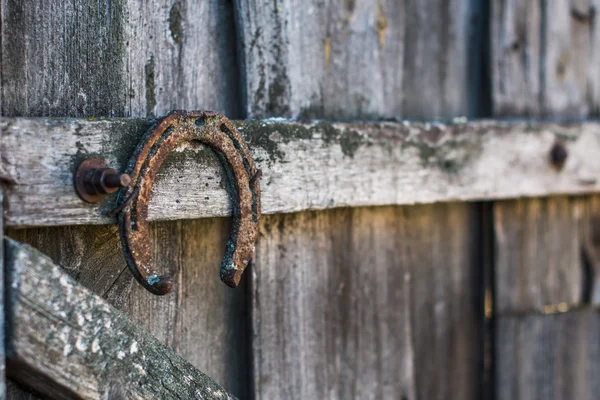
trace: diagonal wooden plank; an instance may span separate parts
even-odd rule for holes
[[[263,210],[265,214],[337,207],[425,203],[441,201],[490,199],[570,193],[575,194],[599,191],[600,151],[600,125],[593,122],[565,124],[517,122],[479,121],[453,124],[393,122],[349,124],[311,123],[272,120],[243,122],[238,125],[262,171]],[[6,188],[6,224],[12,227],[115,223],[104,215],[112,206],[109,198],[98,207],[87,205],[75,195],[72,185],[72,172],[79,161],[92,155],[103,156],[114,168],[123,168],[149,122],[145,120],[19,119],[1,119],[3,160],[2,169],[18,182]],[[149,219],[154,220],[182,219],[229,215],[229,204],[219,160],[206,147],[193,147],[173,154],[159,174],[150,204]],[[557,141],[562,141],[569,154],[561,171],[550,166],[549,151]]]
[[[54,398],[67,399],[75,398],[94,399],[104,398],[163,399],[195,398],[200,399],[233,398],[208,377],[169,349],[162,346],[158,340],[140,328],[98,296],[76,283],[48,258],[30,247],[6,238],[5,243],[5,261],[8,273],[7,316],[9,328],[7,334],[8,375],[34,390]]]

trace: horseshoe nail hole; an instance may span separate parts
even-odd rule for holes
[[[220,129],[222,132],[230,134],[231,133],[230,131],[225,124],[221,124],[223,125],[220,125]]]
[[[197,118],[195,121],[195,125],[199,127],[203,127],[205,124],[205,122],[203,118]]]

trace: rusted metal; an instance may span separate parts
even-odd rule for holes
[[[110,217],[113,217],[117,215],[135,198],[139,192],[139,188],[140,187],[136,188],[132,194],[115,208],[106,214]]]
[[[550,152],[550,161],[553,166],[558,170],[562,169],[568,157],[568,152],[563,143],[558,140],[553,146]]]
[[[79,165],[74,175],[74,184],[76,192],[81,199],[89,203],[95,203],[99,201],[108,194],[114,193],[121,188],[127,187],[131,183],[131,178],[126,174],[119,174],[116,170],[109,168],[105,161],[97,158],[88,158]]]
[[[132,177],[132,183],[129,187],[121,189],[118,201],[120,234],[123,248],[129,268],[138,281],[149,291],[157,295],[167,294],[172,288],[172,280],[167,276],[158,274],[152,259],[148,222],[148,205],[154,181],[162,164],[169,153],[186,142],[197,141],[208,145],[219,154],[228,177],[233,213],[233,226],[221,266],[221,280],[230,287],[237,287],[244,270],[252,260],[258,233],[258,226],[261,210],[261,200],[259,183],[260,171],[256,166],[246,144],[237,130],[225,116],[217,113],[205,111],[175,111],[156,122],[145,135],[130,161],[126,171]]]

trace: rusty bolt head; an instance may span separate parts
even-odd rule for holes
[[[553,146],[550,152],[550,161],[553,166],[558,170],[562,169],[565,163],[568,156],[568,152],[566,148],[562,142],[558,141]]]
[[[89,169],[84,179],[84,182],[87,192],[91,194],[110,194],[116,192],[119,188],[128,186],[132,179],[126,174],[120,174],[112,168],[101,168],[99,169]]]
[[[96,203],[107,195],[115,192],[120,188],[127,187],[131,182],[131,178],[126,174],[119,174],[116,170],[109,168],[103,160],[92,158],[82,162],[77,169],[74,178],[74,182],[76,191],[80,198],[89,203]]]

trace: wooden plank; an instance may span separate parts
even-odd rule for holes
[[[147,117],[164,114],[175,108],[200,108],[218,110],[233,118],[239,115],[239,73],[236,59],[232,3],[223,1],[119,0],[104,1],[86,0],[66,4],[54,0],[32,3],[10,0],[1,0],[2,18],[2,116]],[[87,287],[121,308],[137,323],[141,323],[166,344],[209,373],[230,391],[241,397],[248,396],[248,347],[245,342],[244,289],[228,291],[220,286],[216,273],[222,254],[228,221],[214,220],[210,223],[162,224],[153,227],[153,250],[160,267],[185,280],[178,285],[179,291],[159,302],[140,290],[126,271],[115,227],[77,227],[25,230],[10,235],[22,236],[37,248],[52,255],[53,259]],[[141,130],[123,131],[121,137],[130,152],[148,123],[143,120]],[[33,144],[55,147],[49,142],[41,143],[50,132],[33,130],[30,134]],[[51,201],[62,203],[62,188]],[[173,263],[178,254],[183,254],[183,264]],[[128,156],[124,152],[118,164],[122,166]],[[185,242],[196,245],[198,250],[185,246]],[[213,247],[207,249],[197,243],[207,243]],[[184,232],[186,241],[175,236]],[[74,158],[85,157],[84,150]],[[98,156],[105,152],[97,148]],[[181,266],[182,271],[171,270]]]
[[[585,296],[584,301],[588,302],[595,307],[600,307],[600,196],[594,196],[589,199],[587,206],[587,217],[583,222],[582,231],[583,263],[586,279]]]
[[[233,398],[207,376],[170,350],[162,346],[158,340],[140,328],[98,296],[76,283],[48,258],[34,249],[7,238],[5,242],[8,286],[8,311],[9,328],[7,332],[8,356],[11,376],[39,392],[60,399],[80,398],[87,399],[112,398],[164,399],[171,398]]]
[[[40,400],[41,398],[25,390],[24,388],[14,381],[7,379],[7,398],[10,400]]]
[[[495,313],[499,316],[524,313],[553,313],[600,302],[600,264],[598,260],[598,230],[597,223],[600,219],[600,196],[587,196],[578,198],[568,197],[557,197],[494,202],[495,264]]]
[[[2,116],[150,116],[163,114],[174,108],[194,108],[199,106],[222,111],[232,116],[238,115],[238,104],[235,100],[238,84],[238,73],[235,61],[233,20],[231,4],[217,0],[198,2],[187,0],[175,2],[167,0],[116,0],[100,2],[88,0],[66,3],[60,0],[37,2],[23,2],[19,0],[2,0],[2,32],[3,90]]]
[[[194,0],[127,0],[128,28],[122,42],[126,44],[127,78],[126,96],[132,99],[122,116],[160,116],[174,109],[207,109],[220,111],[232,118],[240,116],[239,85],[239,68],[237,63],[233,7],[230,1],[212,0],[198,2]],[[105,97],[112,102],[114,97]]]
[[[249,380],[248,370],[250,351],[246,338],[247,308],[245,283],[234,291],[223,285],[219,278],[219,267],[229,233],[230,219],[204,219],[202,220],[165,222],[151,224],[152,251],[158,269],[172,275],[176,284],[171,295],[163,297],[153,296],[143,289],[132,276],[127,268],[120,245],[117,228],[113,226],[91,226],[44,228],[8,231],[9,236],[43,251],[68,274],[121,310],[135,323],[142,327],[220,384],[229,392],[244,399],[248,394]]]
[[[469,31],[473,11],[468,0],[450,0],[407,1],[401,8],[394,0],[367,2],[352,0],[336,2],[289,0],[275,2],[264,0],[236,0],[236,10],[241,36],[241,57],[244,61],[246,111],[251,118],[279,117],[320,118],[343,120],[391,118],[401,116],[413,118],[447,117],[467,114],[469,109],[467,75]]]
[[[583,246],[583,237],[581,233],[581,225],[586,215],[586,198],[557,197],[545,199],[526,199],[494,203],[495,259],[495,305],[497,314],[532,311],[537,312],[556,312],[557,307],[564,309],[581,304],[584,299],[585,281],[586,276],[582,263],[581,254]]]
[[[492,92],[494,116],[517,115],[521,116],[530,115],[540,115],[542,110],[540,103],[541,89],[542,83],[540,79],[541,45],[541,34],[542,14],[539,1],[499,0],[494,0],[492,6],[491,22],[493,94]]]
[[[600,126],[593,122],[567,125],[483,121],[445,125],[407,123],[340,124],[265,121],[238,123],[262,172],[263,212],[267,214],[348,206],[427,203],[441,201],[489,199],[569,193],[578,194],[600,190],[598,175],[600,168]],[[6,226],[32,226],[115,223],[104,214],[114,206],[109,200],[96,207],[84,203],[76,195],[72,186],[72,170],[80,160],[91,155],[102,155],[114,168],[122,169],[148,124],[145,120],[125,120],[23,119],[3,119],[0,123],[4,136],[2,146],[4,171],[18,182],[6,189]],[[230,206],[219,161],[206,147],[193,147],[173,154],[159,175],[150,204],[149,219],[154,220],[196,218],[228,215]],[[549,165],[549,150],[559,140],[564,142],[569,155],[560,173]]]
[[[264,218],[255,262],[252,267],[254,382],[257,398],[393,398],[462,399],[477,398],[479,363],[481,359],[481,319],[473,305],[478,301],[476,248],[471,231],[478,221],[469,204],[437,204],[424,206],[345,209],[270,216]]]
[[[594,44],[599,31],[593,20],[598,4],[593,0],[520,1],[514,0],[494,0],[492,8],[492,62],[494,116],[549,116],[557,118],[583,118],[598,110],[599,82],[596,66],[599,52]]]
[[[530,315],[500,318],[495,322],[497,326],[495,352],[497,362],[496,373],[496,399],[525,400],[596,399],[600,390],[600,383],[597,378],[600,373],[600,347],[597,339],[600,332],[600,316],[597,311],[589,309],[549,315]]]
[[[4,247],[3,243],[4,237],[4,227],[3,218],[0,218],[0,287],[3,290],[0,290],[0,400],[3,400],[7,398],[6,368],[5,349],[5,333],[6,329],[5,310],[5,298],[4,300],[5,293],[4,286],[5,288],[4,267]],[[3,211],[3,185],[0,185],[0,212]]]

